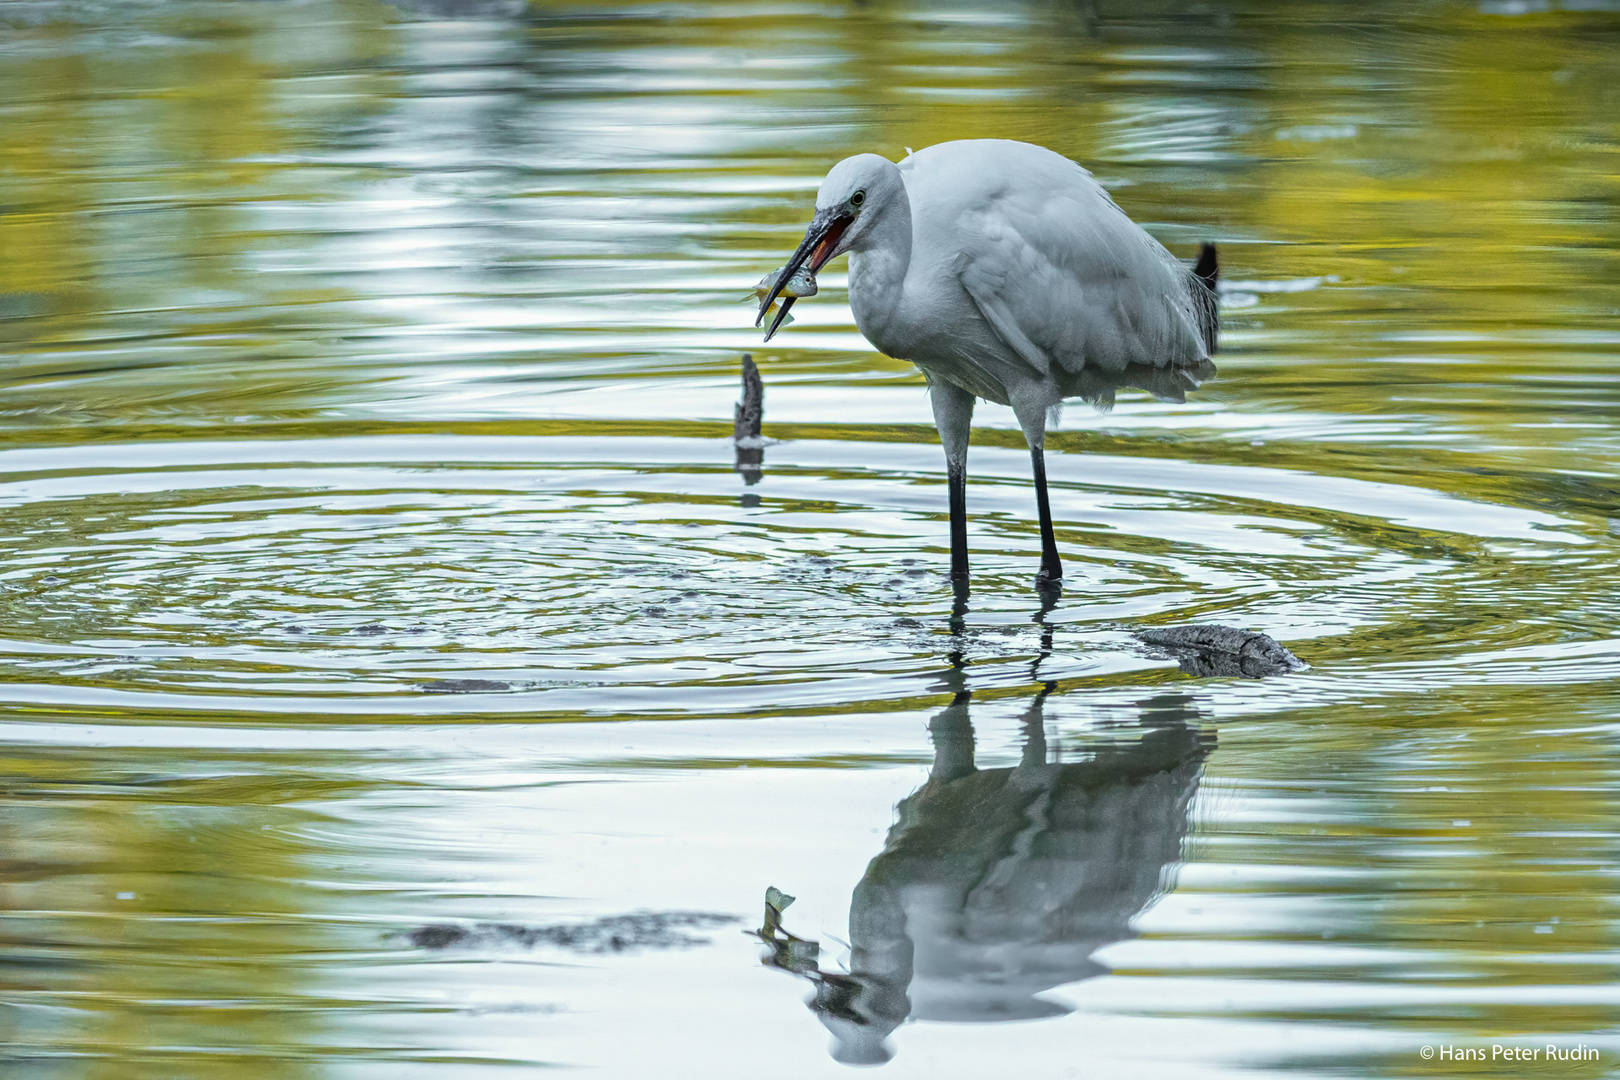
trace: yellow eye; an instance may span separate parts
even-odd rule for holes
[[[865,196],[864,190],[859,190],[850,196],[848,204],[852,207],[859,207],[864,202]]]

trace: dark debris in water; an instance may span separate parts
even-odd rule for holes
[[[530,948],[548,946],[579,953],[600,954],[649,949],[686,948],[708,944],[710,939],[689,932],[739,923],[737,916],[709,912],[676,911],[672,912],[643,912],[601,918],[592,922],[533,926],[506,923],[430,924],[413,929],[404,936],[412,945],[433,950],[498,946]]]
[[[1267,634],[1216,624],[1195,624],[1184,626],[1151,629],[1139,632],[1138,637],[1146,643],[1159,646],[1169,651],[1184,672],[1197,676],[1235,676],[1259,678],[1302,670],[1308,666]]]
[[[464,679],[437,679],[417,684],[422,691],[430,693],[473,693],[506,691],[512,688],[507,683],[493,680],[462,678]]]

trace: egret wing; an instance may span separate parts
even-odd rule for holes
[[[957,276],[983,318],[1010,351],[1043,377],[1050,375],[1054,361],[1047,347],[1031,336],[1028,329],[1045,338],[1034,323],[1039,314],[1030,300],[1032,294],[1042,295],[1065,308],[1079,303],[1083,295],[1078,286],[1056,273],[1045,257],[998,221],[977,221],[977,243],[957,257]]]
[[[1116,207],[1103,190],[1087,177],[1085,185],[1037,198],[1009,189],[962,218],[965,242],[957,264],[958,278],[988,323],[1014,353],[1045,376],[1056,367],[1073,375],[1090,366],[1117,373],[1131,364],[1158,366],[1193,364],[1206,356],[1185,268]]]

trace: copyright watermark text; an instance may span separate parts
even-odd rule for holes
[[[1447,1062],[1480,1062],[1497,1063],[1520,1062],[1587,1062],[1600,1060],[1600,1053],[1596,1047],[1581,1043],[1571,1046],[1560,1046],[1550,1043],[1539,1046],[1496,1043],[1482,1046],[1442,1044],[1422,1046],[1419,1053],[1423,1059]]]

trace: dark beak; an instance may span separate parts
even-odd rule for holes
[[[766,332],[764,341],[768,342],[786,318],[791,308],[796,301],[797,297],[789,297],[782,300],[781,305]],[[756,320],[757,327],[760,320]]]
[[[818,210],[808,227],[804,239],[778,277],[775,285],[762,301],[756,321],[756,327],[760,325],[768,309],[795,274],[807,263],[813,275],[827,262],[853,217],[846,208],[840,207]],[[767,332],[764,340],[768,342],[781,324],[795,298],[788,298],[783,303]]]

